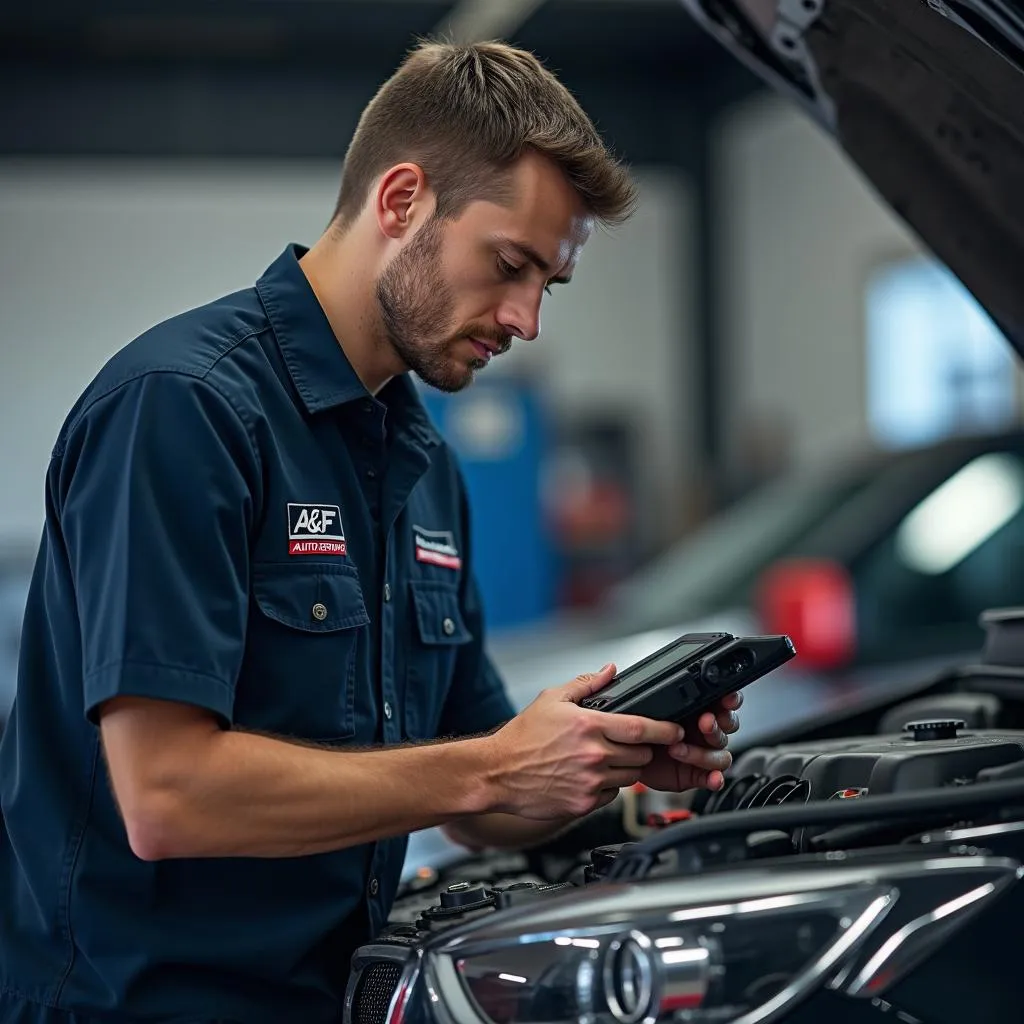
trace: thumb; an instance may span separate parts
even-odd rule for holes
[[[590,696],[606,686],[615,675],[616,669],[615,664],[609,663],[596,672],[584,673],[562,686],[558,691],[561,700],[576,703]]]

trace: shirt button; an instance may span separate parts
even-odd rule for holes
[[[442,628],[445,634],[451,636],[455,631],[455,622],[450,618],[445,618],[442,624]]]
[[[383,708],[384,715],[387,720],[391,720],[392,716],[392,708],[389,702],[385,701]]]
[[[385,582],[383,589],[383,596],[385,603],[390,602],[391,598],[391,589],[389,583]]]
[[[373,413],[373,403],[368,400],[363,402],[362,406],[362,410],[366,413]]]
[[[314,619],[321,622],[326,619],[328,612],[327,608],[323,603],[317,602],[312,606],[312,614]]]
[[[370,896],[375,897],[379,894],[379,882],[376,876],[370,878],[368,888]]]
[[[371,480],[375,479],[377,475],[375,470],[372,468],[368,468],[366,471],[366,476]]]

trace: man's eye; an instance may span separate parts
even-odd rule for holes
[[[497,258],[497,264],[500,274],[509,279],[516,279],[520,274],[523,268],[512,264],[499,255]],[[550,296],[552,293],[550,286],[546,285],[544,289],[545,293]]]

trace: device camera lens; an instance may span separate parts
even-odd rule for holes
[[[736,652],[733,656],[731,667],[734,674],[738,674],[753,667],[754,661],[755,660],[752,652],[744,649]]]

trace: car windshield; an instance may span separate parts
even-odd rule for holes
[[[689,537],[675,545],[610,591],[602,610],[630,631],[657,629],[702,616],[736,602],[743,602],[758,576],[769,563],[785,554],[794,543],[870,482],[872,474],[867,466],[852,466],[840,473],[809,472],[789,476],[757,490],[718,516]]]

